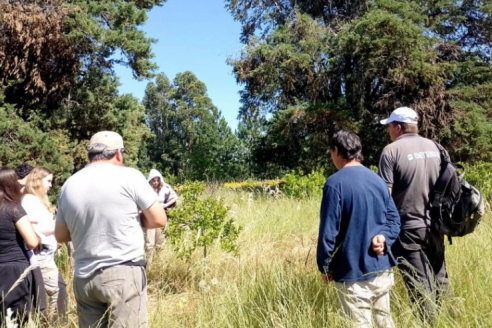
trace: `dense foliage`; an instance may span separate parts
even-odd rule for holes
[[[242,227],[236,225],[228,215],[229,208],[225,206],[223,200],[209,197],[204,200],[200,198],[205,189],[205,184],[201,182],[186,182],[180,189],[181,201],[175,209],[168,211],[170,223],[167,231],[167,235],[175,250],[178,256],[182,258],[189,259],[193,253],[197,248],[201,248],[205,258],[207,255],[207,248],[211,246],[215,243],[219,244],[222,249],[236,254],[238,249],[237,240]]]
[[[133,96],[118,94],[118,80],[113,71],[114,64],[128,65],[137,79],[151,77],[156,66],[152,62],[151,41],[139,28],[147,19],[146,14],[153,6],[163,4],[164,0],[143,0],[81,1],[77,0],[21,1],[4,0],[0,2],[0,114],[3,126],[0,132],[1,150],[1,164],[12,166],[25,162],[34,165],[46,165],[55,171],[57,187],[72,173],[87,163],[85,147],[91,135],[100,130],[115,130],[123,135],[129,154],[126,159],[126,164],[136,167],[140,145],[150,134],[145,125],[145,110]]]
[[[342,127],[360,133],[367,165],[376,165],[382,148],[388,141],[384,127],[377,122],[401,104],[414,107],[422,118],[420,128],[423,135],[438,140],[448,148],[455,160],[469,163],[492,160],[492,58],[492,5],[487,1],[374,0],[326,1],[302,0],[225,0],[229,10],[242,25],[241,39],[244,44],[241,54],[230,61],[238,82],[242,84],[240,122],[236,132],[232,131],[208,95],[206,85],[190,71],[180,73],[171,81],[163,74],[154,74],[157,68],[152,61],[151,40],[139,28],[145,23],[148,11],[166,1],[162,0],[56,0],[0,1],[0,115],[5,118],[0,136],[2,144],[0,159],[2,165],[16,165],[22,162],[47,165],[56,172],[58,184],[87,163],[85,147],[90,136],[99,130],[115,130],[122,134],[129,152],[126,163],[146,171],[155,167],[175,180],[243,180],[249,178],[279,178],[292,171],[307,172],[322,168],[327,172],[333,171],[328,150],[329,135]],[[147,87],[142,105],[132,96],[119,94],[114,65],[126,65],[137,79],[155,78]]]
[[[182,178],[204,180],[221,180],[232,179],[243,174],[244,170],[242,147],[238,139],[228,126],[226,121],[207,95],[207,90],[205,84],[197,79],[192,72],[187,71],[176,76],[172,84],[164,74],[158,74],[156,81],[148,84],[143,102],[147,115],[147,123],[154,137],[148,141],[143,153],[141,153],[141,167],[156,167],[162,171]]]
[[[400,105],[412,106],[421,116],[420,130],[423,135],[441,141],[451,152],[456,161],[488,160],[492,159],[490,110],[492,103],[492,63],[491,59],[492,29],[492,5],[487,1],[458,1],[396,0],[316,1],[226,0],[230,10],[243,27],[242,39],[245,45],[240,56],[231,60],[237,80],[244,86],[240,116],[244,129],[261,132],[248,160],[258,167],[257,171],[285,169],[302,169],[306,171],[329,164],[328,137],[339,128],[349,128],[358,132],[362,138],[367,164],[376,164],[383,146],[387,143],[384,128],[376,122]]]

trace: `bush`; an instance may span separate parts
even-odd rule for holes
[[[309,175],[304,175],[303,171],[296,172],[292,170],[292,173],[285,175],[283,179],[285,182],[282,187],[282,191],[285,195],[299,198],[314,197],[321,197],[324,184],[325,184],[326,180],[325,174],[323,169],[312,171]]]
[[[465,180],[480,191],[485,199],[489,202],[492,198],[492,163],[478,162],[473,165],[463,164],[465,168]]]
[[[169,227],[167,233],[169,240],[180,258],[189,259],[196,249],[202,247],[204,252],[204,257],[207,257],[207,247],[216,242],[220,243],[221,248],[229,252],[237,253],[237,241],[241,228],[235,225],[234,221],[228,217],[229,208],[225,206],[222,199],[207,198],[201,201],[200,196],[205,191],[205,183],[201,182],[187,182],[179,188],[181,200],[176,208],[169,211],[168,215],[170,220]]]
[[[263,180],[257,181],[250,179],[242,182],[229,182],[223,184],[223,188],[227,189],[238,190],[246,190],[251,191],[258,190],[262,190],[266,188],[274,189],[281,186],[285,181],[280,179],[274,180]]]

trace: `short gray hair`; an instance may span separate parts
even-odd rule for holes
[[[408,123],[396,122],[395,120],[394,124],[402,126],[401,127],[402,131],[404,134],[411,133],[418,133],[418,125],[416,124]]]
[[[106,145],[100,143],[97,143],[90,145],[87,147],[89,160],[91,161],[109,160],[113,158],[116,154],[118,150],[106,150]]]

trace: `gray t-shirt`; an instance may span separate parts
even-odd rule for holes
[[[392,143],[385,147],[380,158],[379,169],[379,174],[386,183],[388,187],[392,188],[392,195],[399,212],[401,219],[401,230],[412,229],[425,227],[430,225],[430,217],[429,212],[430,208],[429,197],[439,176],[440,170],[440,153],[437,147],[433,141],[422,137],[417,134],[404,134],[398,138]]]
[[[157,196],[143,175],[135,169],[100,162],[90,164],[67,180],[61,191],[56,221],[66,224],[71,236],[74,248],[75,272],[76,277],[85,278],[90,277],[97,269],[116,265],[130,261],[137,261],[143,259],[144,253],[144,241],[139,214],[139,210],[145,210],[152,206],[157,200]]]

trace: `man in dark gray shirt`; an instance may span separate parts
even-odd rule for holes
[[[388,119],[382,120],[381,124],[387,125],[392,143],[385,147],[380,158],[379,169],[379,174],[389,187],[401,218],[401,230],[399,238],[392,247],[393,255],[398,259],[400,271],[404,278],[411,300],[419,305],[422,319],[426,321],[432,321],[435,317],[440,295],[448,289],[448,279],[445,263],[444,240],[443,236],[431,229],[429,198],[440,172],[440,153],[434,142],[418,135],[418,116],[415,111],[407,107],[402,107],[395,110]]]

